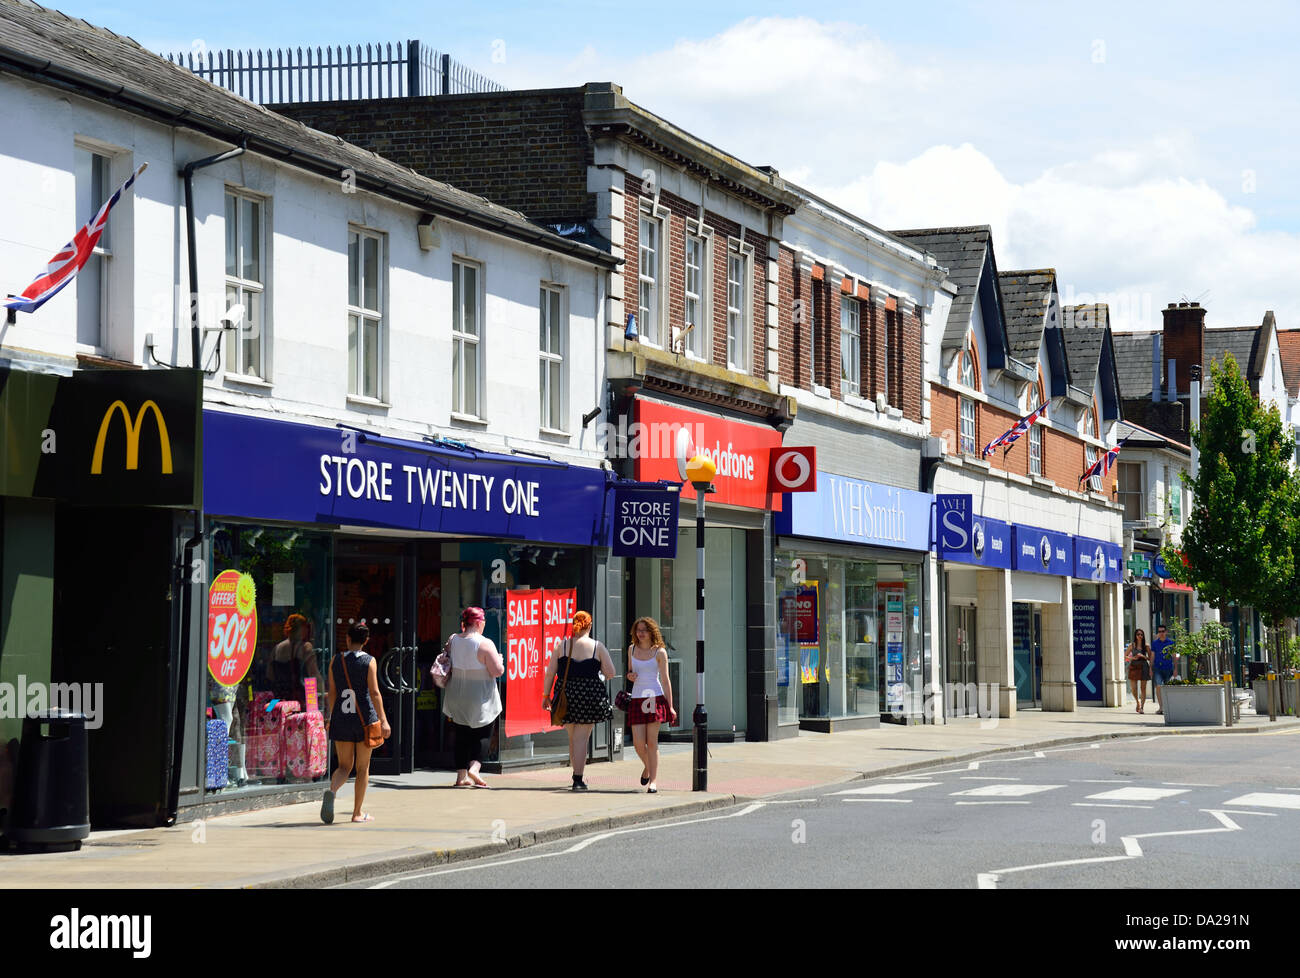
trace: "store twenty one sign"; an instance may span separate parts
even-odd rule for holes
[[[615,557],[672,558],[676,557],[679,493],[674,489],[618,488],[614,490],[614,508],[612,538],[612,552]]]

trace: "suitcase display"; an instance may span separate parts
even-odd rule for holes
[[[256,777],[283,779],[285,773],[281,734],[285,718],[301,712],[301,705],[298,701],[270,699],[269,694],[257,694],[254,698],[254,708],[250,715],[247,759],[249,775]]]
[[[327,772],[328,750],[323,714],[317,710],[292,714],[285,718],[281,728],[281,751],[286,777],[307,780],[321,777]]]
[[[206,729],[207,737],[205,786],[209,789],[226,788],[228,781],[229,743],[227,724],[219,719],[207,720]]]

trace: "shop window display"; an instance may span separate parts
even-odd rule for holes
[[[205,786],[209,790],[228,790],[257,784],[313,781],[327,774],[328,748],[324,734],[325,675],[330,653],[331,585],[331,548],[329,536],[290,529],[214,523],[211,535],[212,580],[207,651],[206,758]],[[222,597],[228,581],[234,598]]]

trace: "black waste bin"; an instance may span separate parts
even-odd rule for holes
[[[1267,662],[1255,662],[1251,661],[1246,663],[1248,671],[1248,682],[1252,683],[1258,679],[1266,679],[1270,664]]]
[[[22,847],[68,846],[75,849],[90,835],[88,761],[86,718],[84,714],[55,710],[24,718],[12,806],[5,829],[6,839]]]

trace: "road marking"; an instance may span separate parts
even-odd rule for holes
[[[1032,802],[1026,801],[1002,800],[1004,801],[959,801],[954,804],[958,805],[1028,805]]]
[[[1147,787],[1125,787],[1087,796],[1088,800],[1139,801],[1155,801],[1189,792],[1185,789],[1153,788]]]
[[[1013,777],[979,776],[962,776],[960,780],[1002,781],[1018,781],[1022,779]]]
[[[1089,784],[1093,783],[1100,784],[1124,784],[1131,783],[1131,779],[1071,779],[1070,783],[1082,783]]]
[[[952,793],[952,795],[971,796],[996,796],[1013,797],[1044,792],[1063,787],[1063,785],[1042,785],[1003,783],[980,786]]]
[[[1277,813],[1273,812],[1241,811],[1223,810],[1223,813],[1227,815],[1240,815],[1266,817],[1277,817]],[[1204,809],[1200,811],[1210,811]]]
[[[1300,809],[1300,795],[1292,794],[1273,794],[1262,792],[1254,792],[1235,798],[1223,803],[1228,806],[1252,806],[1278,808],[1294,810]]]
[[[1203,783],[1186,783],[1162,782],[1161,784],[1169,786],[1196,787],[1220,787],[1219,785]]]
[[[911,803],[914,799],[900,798],[879,798],[857,797],[846,797],[841,801],[850,802],[866,802],[889,803]]]
[[[1148,809],[1152,809],[1155,807],[1150,805],[1126,804],[1092,803],[1073,803],[1071,807],[1091,807],[1114,808]]]
[[[510,865],[531,861],[576,853],[597,842],[621,835],[740,817],[765,807],[763,802],[755,802],[738,811],[724,815],[617,830],[600,834],[584,840],[567,849],[558,852],[538,854],[483,863],[472,863],[468,865],[449,869],[420,873],[388,880],[372,885],[367,889],[383,889],[398,883],[419,879]]]
[[[891,795],[926,787],[936,786],[940,782],[896,782],[892,783],[876,784],[865,787],[850,789],[834,792],[837,795]]]
[[[1075,747],[1059,748],[1047,750],[1046,753],[1069,752],[1079,750],[1095,750],[1100,748],[1100,744],[1094,743]]]
[[[1225,812],[1217,810],[1200,810],[1215,817],[1221,823],[1219,828],[1151,833],[1122,837],[1125,855],[1074,859],[1000,869],[977,874],[977,889],[995,889],[1005,875],[1038,869],[1122,861],[1144,857],[1144,853],[1137,840],[1144,838],[1213,833],[1243,830]]]
[[[771,805],[796,804],[816,804],[821,800],[813,797],[808,799],[778,800],[765,800],[762,804]]]

